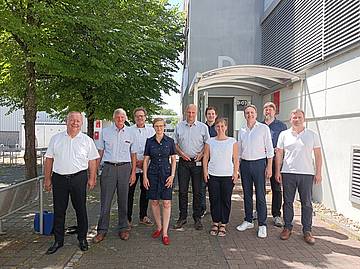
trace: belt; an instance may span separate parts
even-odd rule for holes
[[[58,175],[66,178],[69,179],[81,174],[82,173],[86,172],[88,170],[81,170],[81,171],[71,174],[60,174],[53,172],[56,174],[58,174]]]
[[[190,158],[190,160],[186,160],[182,158],[181,159],[182,161],[187,162],[197,162],[198,160],[195,160],[195,158]],[[200,161],[202,160],[199,160],[199,162]]]
[[[122,162],[114,163],[106,161],[103,162],[106,164],[108,164],[114,166],[122,166],[129,163],[130,162]]]

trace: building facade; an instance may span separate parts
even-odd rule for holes
[[[206,4],[206,9],[199,7],[210,1],[190,1],[185,2],[187,13],[187,40],[184,77],[182,86],[183,106],[196,101],[200,108],[199,116],[202,120],[202,109],[207,105],[224,106],[216,100],[220,97],[234,103],[233,108],[229,107],[228,111],[232,116],[227,116],[222,106],[219,114],[224,115],[233,122],[232,133],[235,136],[241,120],[239,101],[254,103],[261,111],[262,103],[271,100],[276,101],[279,107],[278,118],[287,122],[291,110],[299,107],[305,110],[307,120],[306,125],[320,134],[324,160],[323,175],[324,180],[321,186],[314,186],[314,199],[352,219],[360,220],[360,104],[357,100],[360,94],[360,0],[343,1],[329,0],[296,0],[228,1],[224,4],[218,0],[214,5]],[[224,42],[222,28],[232,32]],[[231,66],[224,69],[222,59],[235,59],[227,62]],[[212,25],[213,31],[201,31],[207,25]],[[210,44],[215,42],[221,50],[212,49]],[[220,17],[221,29],[214,27]],[[237,27],[233,27],[234,21],[238,22]],[[229,13],[223,17],[224,10]]]

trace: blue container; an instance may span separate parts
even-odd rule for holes
[[[43,233],[44,235],[48,235],[52,234],[53,226],[54,214],[51,212],[43,211]],[[39,213],[36,213],[34,219],[34,229],[36,232],[40,232],[40,217]]]

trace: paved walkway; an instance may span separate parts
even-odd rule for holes
[[[240,193],[236,191],[233,196],[231,218],[227,236],[223,238],[210,236],[208,232],[211,221],[210,214],[206,215],[203,220],[204,231],[195,231],[192,219],[188,217],[188,223],[182,231],[171,230],[169,234],[171,242],[169,246],[162,245],[160,239],[153,240],[150,236],[154,228],[138,225],[137,211],[138,201],[135,202],[134,224],[129,241],[125,242],[119,239],[115,230],[111,229],[104,241],[95,245],[91,245],[89,251],[83,253],[78,249],[76,235],[68,235],[65,239],[65,246],[53,255],[43,255],[54,239],[50,236],[42,236],[33,232],[33,217],[36,207],[27,209],[13,215],[4,222],[4,227],[8,234],[0,236],[0,268],[84,268],[88,269],[97,268],[237,268],[243,269],[248,268],[359,268],[360,260],[360,241],[350,239],[343,233],[321,221],[318,217],[314,217],[314,227],[313,231],[317,240],[315,246],[309,246],[303,241],[299,221],[299,210],[297,209],[294,233],[288,241],[282,241],[278,238],[281,229],[271,225],[272,219],[268,217],[268,238],[264,239],[257,238],[255,229],[242,232],[237,232],[235,228],[241,221],[243,217],[243,204]],[[98,187],[88,195],[88,203],[89,223],[92,230],[89,234],[89,239],[94,236],[94,231],[99,211],[99,191]],[[178,213],[177,200],[178,196],[174,192],[173,203],[172,225],[175,221]],[[71,206],[68,213],[66,226],[71,226],[77,224]],[[112,228],[116,223],[116,204],[114,204],[111,221]],[[51,210],[52,204],[51,195],[46,194],[46,208]]]

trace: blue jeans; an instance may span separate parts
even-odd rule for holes
[[[265,195],[265,177],[266,159],[261,159],[252,161],[241,160],[240,165],[240,169],[242,185],[244,196],[245,221],[249,222],[253,222],[253,187],[255,184],[256,200],[256,209],[258,216],[258,222],[259,226],[266,225],[267,213],[267,209]]]

